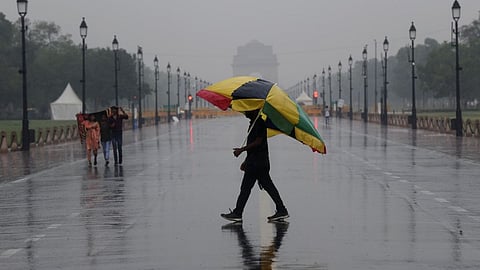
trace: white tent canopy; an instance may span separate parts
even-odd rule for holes
[[[69,83],[68,84],[65,89],[58,99],[50,104],[52,116],[52,120],[74,120],[76,119],[75,115],[80,112],[81,112],[82,108],[82,102],[75,93],[73,89]]]
[[[312,105],[313,103],[313,99],[308,96],[303,90],[302,93],[297,97],[296,101],[298,104],[305,105]]]

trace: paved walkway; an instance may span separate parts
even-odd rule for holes
[[[412,134],[410,130],[397,128],[384,129],[377,125],[335,119],[326,127],[322,118],[313,118],[327,143],[329,155],[321,156],[283,135],[270,139],[272,175],[291,214],[290,223],[270,224],[265,220],[274,210],[266,193],[255,188],[247,207],[242,225],[233,226],[220,218],[219,214],[234,205],[242,175],[238,168],[242,160],[233,158],[231,149],[243,141],[248,123],[246,119],[238,117],[188,121],[125,133],[125,160],[123,166],[88,168],[80,144],[57,145],[33,150],[30,154],[14,153],[1,155],[2,171],[0,180],[0,269],[475,269],[480,268],[480,147],[477,139],[463,139],[421,131]]]

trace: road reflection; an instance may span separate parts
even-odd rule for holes
[[[272,267],[275,261],[276,255],[282,244],[283,239],[287,233],[289,223],[285,221],[280,222],[274,222],[270,223],[275,227],[276,232],[269,246],[261,246],[259,256],[256,256],[255,246],[252,245],[247,235],[244,231],[242,223],[232,223],[222,226],[222,231],[227,232],[232,232],[236,234],[238,240],[238,244],[240,248],[244,266],[250,269],[273,269]]]

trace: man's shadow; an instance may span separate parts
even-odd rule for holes
[[[245,266],[249,269],[272,269],[272,265],[275,260],[276,254],[280,247],[283,239],[287,232],[289,225],[288,221],[283,221],[279,222],[270,222],[275,228],[276,233],[269,246],[261,247],[261,251],[259,257],[255,256],[255,251],[243,229],[243,224],[240,222],[230,223],[222,226],[222,231],[228,231],[236,233],[239,245],[241,249],[243,262]]]

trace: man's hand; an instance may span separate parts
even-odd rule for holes
[[[241,162],[243,163],[241,164],[240,169],[241,171],[245,171],[245,162]]]
[[[244,151],[243,148],[234,148],[233,151],[234,149],[233,153],[235,157],[237,157]]]

